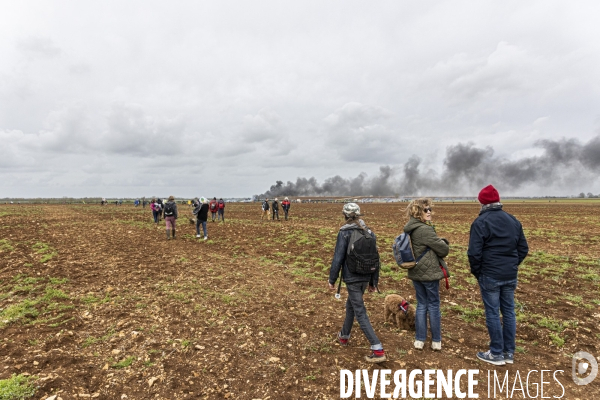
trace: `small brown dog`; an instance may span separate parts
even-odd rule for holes
[[[384,306],[384,318],[386,323],[391,316],[395,316],[396,325],[401,329],[410,330],[415,330],[415,307],[407,302],[405,299],[398,295],[394,294],[385,297]]]

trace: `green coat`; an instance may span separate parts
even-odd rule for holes
[[[410,234],[415,258],[418,258],[429,247],[430,251],[422,258],[416,266],[408,270],[408,278],[415,281],[435,281],[443,279],[444,275],[440,267],[440,263],[445,268],[449,277],[449,272],[446,264],[443,258],[447,256],[449,252],[449,243],[446,239],[438,237],[433,227],[411,216],[403,231]]]

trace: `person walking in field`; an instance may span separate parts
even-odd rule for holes
[[[163,199],[162,199],[159,197],[156,199],[157,207],[159,209],[158,218],[159,223],[163,217],[164,219],[164,214],[163,216],[164,210],[164,206]]]
[[[224,215],[225,202],[224,201],[221,197],[218,202],[218,216],[217,220],[220,221],[225,222]]]
[[[207,223],[208,213],[209,207],[207,199],[202,197],[199,202],[195,204],[195,209],[194,207],[193,213],[196,217],[196,238],[200,238],[200,225],[202,226],[205,242],[208,238],[207,233]]]
[[[152,211],[154,222],[157,226],[158,224],[160,219],[159,217],[162,211],[160,205],[155,198],[152,198],[150,205],[150,207]]]
[[[266,198],[264,202],[262,203],[261,210],[262,208],[261,221],[266,215],[267,221],[269,218],[269,210],[270,208],[268,198]]]
[[[516,317],[514,309],[514,295],[517,285],[518,268],[527,255],[529,250],[521,223],[513,216],[503,211],[499,193],[491,184],[480,190],[478,197],[481,207],[479,215],[471,225],[468,249],[467,253],[470,265],[471,273],[477,278],[485,310],[486,324],[490,338],[489,351],[477,352],[477,358],[485,362],[495,365],[514,364],[514,359],[516,328]]]
[[[281,204],[284,212],[285,220],[288,220],[288,214],[290,207],[291,204],[288,198],[289,197],[285,197]]]
[[[272,203],[272,218],[274,221],[276,217],[278,221],[279,219],[279,205],[278,200],[276,197]]]
[[[215,196],[214,198],[210,201],[209,205],[210,213],[211,211],[212,222],[215,222],[216,217],[217,219],[218,207],[218,202]]]
[[[428,318],[432,338],[431,349],[436,350],[441,350],[441,318],[439,284],[440,279],[447,279],[449,275],[447,266],[443,258],[449,254],[449,244],[448,240],[438,237],[431,221],[432,217],[432,200],[425,198],[420,198],[410,202],[405,211],[409,219],[404,228],[404,232],[410,235],[414,255],[416,259],[421,257],[416,265],[408,270],[408,278],[411,279],[416,293],[417,305],[415,315],[415,338],[414,347],[419,350],[423,350],[427,335],[427,322]]]
[[[164,217],[166,225],[166,232],[167,240],[171,239],[172,234],[172,239],[176,239],[176,220],[178,217],[177,206],[174,200],[174,196],[169,196],[168,201],[164,205]]]
[[[328,281],[329,290],[335,290],[335,284],[341,269],[342,275],[341,279],[345,282],[348,293],[346,304],[346,316],[341,330],[337,335],[340,345],[348,346],[355,317],[362,331],[370,343],[371,354],[364,357],[367,362],[376,363],[383,362],[387,360],[382,344],[376,335],[370,322],[364,302],[363,296],[365,291],[374,292],[377,288],[379,276],[379,268],[373,274],[365,274],[353,273],[348,266],[348,247],[353,230],[360,229],[366,231],[372,240],[376,240],[374,233],[367,227],[363,220],[359,219],[360,209],[356,203],[348,203],[343,206],[342,212],[346,222],[339,230],[336,243]]]

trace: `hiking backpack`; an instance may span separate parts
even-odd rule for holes
[[[417,258],[415,258],[412,248],[412,244],[408,233],[403,233],[396,237],[392,246],[394,257],[398,266],[405,269],[409,269],[415,267],[422,258],[430,249],[428,248]]]
[[[378,271],[380,267],[380,260],[375,238],[367,229],[357,228],[352,230],[348,245],[347,252],[346,263],[350,272],[357,274],[372,274]]]
[[[165,208],[164,212],[165,216],[170,216],[174,215],[175,211],[175,204],[171,202],[167,202],[165,206]]]
[[[211,211],[216,211],[217,209],[217,204],[216,202],[212,202],[211,201],[210,206]]]

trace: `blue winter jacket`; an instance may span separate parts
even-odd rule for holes
[[[529,248],[520,222],[513,216],[503,211],[501,203],[496,203],[483,207],[479,215],[471,225],[469,244],[467,253],[472,274],[477,278],[482,275],[501,281],[516,279],[519,265],[528,254]]]
[[[352,230],[357,228],[356,224],[346,224],[339,229],[333,259],[331,265],[329,279],[329,283],[335,284],[339,276],[340,268],[342,271],[342,278],[345,283],[369,282],[370,286],[377,287],[379,276],[379,270],[372,274],[355,274],[350,271],[346,263],[347,250]],[[367,228],[369,233],[376,239],[375,235],[371,230]],[[364,224],[361,219],[362,224]]]

